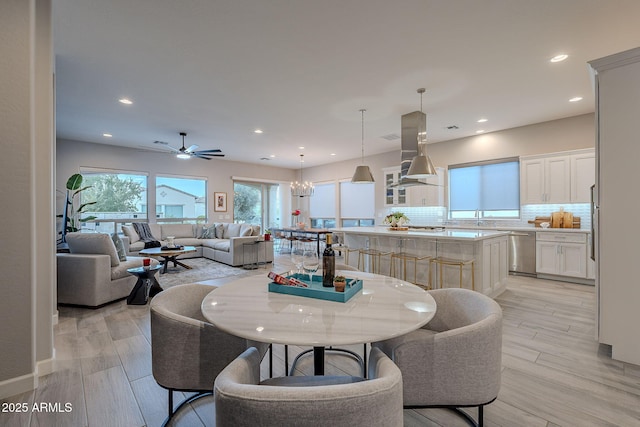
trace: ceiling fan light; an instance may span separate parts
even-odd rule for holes
[[[436,170],[431,160],[428,156],[424,155],[419,155],[413,157],[410,167],[407,173],[406,177],[411,178],[425,178],[437,175]]]
[[[374,179],[369,167],[370,166],[364,165],[359,165],[356,169],[351,181],[351,183],[359,184],[360,183],[373,183]]]
[[[180,153],[176,155],[177,158],[182,159],[189,159],[191,156],[188,154],[184,153]]]

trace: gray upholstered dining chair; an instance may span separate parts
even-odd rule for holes
[[[201,304],[205,296],[213,290],[214,286],[198,284],[186,284],[175,286],[161,292],[153,298],[150,305],[151,323],[152,373],[157,383],[168,391],[168,417],[165,424],[184,406],[203,396],[211,395],[214,381],[219,372],[249,347],[258,347],[260,360],[268,348],[268,344],[259,343],[234,336],[220,330],[206,321],[201,312]],[[182,402],[173,410],[173,391],[198,392]]]
[[[478,425],[483,425],[483,407],[496,399],[500,388],[502,341],[502,310],[494,300],[480,293],[465,289],[447,288],[429,291],[437,303],[437,310],[433,319],[422,328],[405,335],[372,344],[372,348],[379,348],[398,365],[403,375],[403,400],[405,408],[441,407],[452,409],[476,426],[474,418],[457,408],[478,406]]]
[[[260,382],[260,355],[256,349],[249,349],[230,364],[216,378],[214,388],[216,426],[251,427],[257,425],[278,427],[287,425],[306,426],[350,426],[359,425],[387,427],[403,426],[402,392],[402,376],[397,366],[379,350],[373,349],[368,380],[359,377],[337,376],[303,376],[275,378]]]

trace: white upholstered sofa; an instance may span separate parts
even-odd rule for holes
[[[127,297],[135,285],[137,277],[126,272],[128,268],[142,267],[143,257],[125,256],[123,251],[119,254],[112,237],[107,234],[99,233],[76,233],[67,233],[66,238],[70,253],[57,253],[57,300],[59,304],[74,305],[96,308],[111,302]],[[157,260],[151,260],[152,264],[158,264]]]
[[[149,227],[154,238],[166,246],[168,237],[172,236],[176,245],[191,246],[195,247],[196,252],[183,255],[179,258],[189,258],[202,257],[233,266],[241,266],[244,262],[243,244],[255,241],[262,237],[260,225],[227,223],[197,224],[150,224]],[[121,226],[124,235],[123,241],[127,255],[138,255],[145,245],[133,226]],[[266,249],[266,259],[259,261],[273,262],[273,248],[270,243]]]

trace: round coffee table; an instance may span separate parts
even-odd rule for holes
[[[191,269],[192,267],[177,260],[176,258],[181,255],[188,253],[196,252],[195,247],[191,246],[185,246],[180,249],[163,249],[159,247],[153,248],[144,249],[140,251],[140,255],[156,257],[160,257],[164,260],[162,263],[164,267],[160,274],[166,273],[169,262],[173,262],[175,268],[179,265],[187,269]]]

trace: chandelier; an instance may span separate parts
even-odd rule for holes
[[[313,182],[303,181],[303,176],[302,167],[304,155],[300,153],[300,181],[295,181],[291,183],[291,195],[295,197],[306,197],[314,195],[314,187]]]

